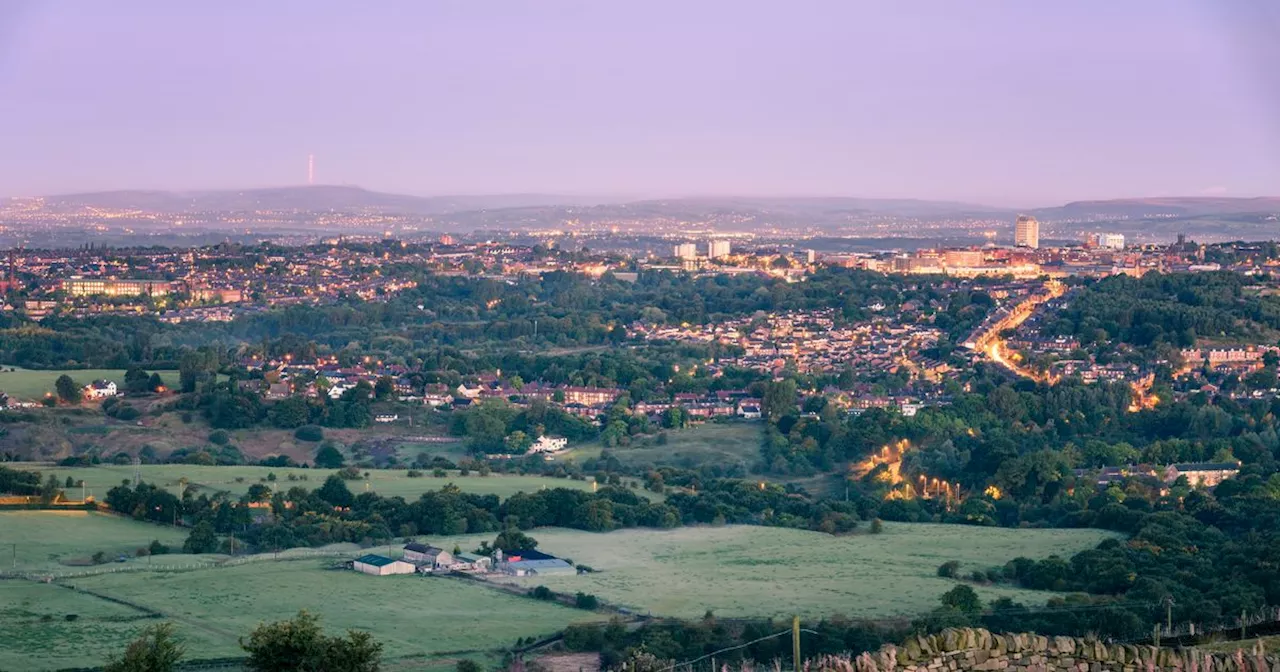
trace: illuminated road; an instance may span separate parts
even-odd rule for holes
[[[1028,319],[1039,305],[1061,296],[1065,293],[1065,289],[1061,283],[1051,280],[1045,283],[1045,292],[1032,294],[1010,310],[1009,314],[988,328],[978,340],[979,348],[992,361],[1019,376],[1044,383],[1052,384],[1056,382],[1055,378],[1037,372],[1019,364],[1005,353],[1006,348],[1004,339],[999,336],[1002,331],[1015,329]]]

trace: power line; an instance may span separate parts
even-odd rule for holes
[[[659,671],[660,672],[669,672],[683,666],[689,666],[715,656],[719,654],[744,648],[760,642],[775,638],[781,636],[793,634],[793,629],[788,629],[773,634],[767,635],[745,643],[729,647],[715,651],[695,659],[679,663]],[[812,630],[801,628],[800,632],[816,635],[820,634]]]

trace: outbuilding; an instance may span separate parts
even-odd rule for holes
[[[374,554],[367,554],[353,561],[353,569],[366,574],[377,575],[412,574],[415,570],[415,566],[410,563]]]

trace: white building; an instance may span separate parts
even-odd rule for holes
[[[549,453],[557,453],[566,449],[567,445],[567,439],[563,438],[552,438],[544,435],[539,437],[528,449],[528,454]]]
[[[1024,247],[1037,249],[1039,245],[1039,225],[1037,220],[1033,217],[1025,215],[1021,215],[1016,219],[1014,243],[1016,247]]]
[[[99,380],[85,386],[84,391],[86,398],[97,400],[116,396],[118,392],[117,386],[113,381]]]
[[[377,575],[413,574],[416,569],[414,565],[408,562],[397,560],[374,554],[369,554],[356,559],[353,563],[353,569],[366,574]]]
[[[708,244],[708,258],[715,259],[729,256],[731,252],[731,245],[729,240],[711,240]]]
[[[697,246],[693,243],[685,243],[674,246],[673,251],[673,256],[679,259],[686,260],[693,260],[697,258]]]
[[[1116,250],[1123,250],[1125,246],[1125,235],[1116,233],[1095,233],[1090,235],[1089,241],[1092,246],[1103,249]]]

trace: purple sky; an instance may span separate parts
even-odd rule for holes
[[[1074,199],[1159,195],[1280,195],[1280,3],[1273,0],[851,0],[772,2],[737,0],[363,2],[220,0],[216,2],[4,0],[0,4],[0,194],[23,195],[120,188],[194,189],[305,183],[307,153],[316,154],[317,182],[418,194],[529,192],[636,195],[740,194],[947,198],[1003,205],[1044,204]]]

